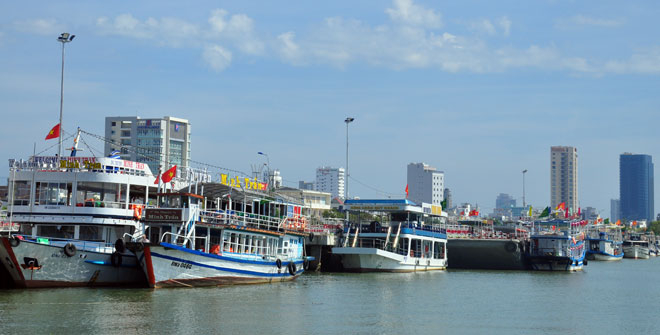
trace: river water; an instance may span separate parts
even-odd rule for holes
[[[624,260],[616,262],[590,262],[583,272],[564,273],[452,270],[444,272],[396,274],[306,274],[294,282],[217,288],[171,289],[101,289],[85,288],[0,291],[0,334],[64,333],[69,334],[133,334],[137,333],[180,334],[286,334],[537,334],[660,334],[660,257],[647,260]]]

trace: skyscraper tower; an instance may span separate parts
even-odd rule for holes
[[[654,220],[654,178],[652,158],[650,155],[625,153],[620,156],[620,209],[621,219],[626,220],[646,220],[650,222]]]
[[[551,164],[550,168],[551,174],[551,206],[554,208],[563,201],[570,210],[577,211],[579,205],[578,196],[578,176],[577,172],[578,160],[577,149],[569,146],[553,146],[551,149]]]

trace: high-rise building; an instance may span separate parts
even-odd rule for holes
[[[550,168],[551,172],[551,204],[552,208],[563,202],[569,209],[576,212],[579,206],[578,195],[578,157],[576,148],[568,146],[553,146],[551,149],[551,164]]]
[[[611,205],[610,209],[611,211],[610,218],[610,222],[614,223],[621,218],[620,213],[620,200],[618,199],[611,199]]]
[[[299,186],[298,188],[302,190],[314,190],[314,184],[313,182],[299,181]]]
[[[507,194],[501,193],[497,196],[496,201],[495,209],[496,208],[501,209],[510,209],[508,208],[516,207],[516,200],[511,196]]]
[[[419,204],[424,203],[428,203],[434,205],[441,205],[441,203],[444,199],[444,173],[424,163],[410,163],[407,167],[408,198],[412,201]]]
[[[654,213],[654,175],[652,159],[651,155],[625,153],[620,156],[620,212],[622,220],[646,220],[650,223],[655,216]]]
[[[446,207],[447,209],[452,208],[452,196],[451,192],[449,188],[446,188],[445,187],[443,196],[446,204]]]
[[[113,142],[111,143],[106,142],[104,150],[106,156],[115,150],[119,151],[122,159],[146,163],[154,174],[157,174],[162,164],[163,171],[174,165],[181,167],[188,167],[190,158],[190,130],[191,125],[188,120],[166,116],[162,118],[142,118],[135,116],[127,117],[105,117],[105,137]]]
[[[345,172],[344,168],[321,167],[316,169],[316,179],[314,185],[316,191],[324,192],[332,194],[332,198],[340,197],[338,198],[345,199]]]

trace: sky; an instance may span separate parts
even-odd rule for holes
[[[579,150],[579,205],[596,207],[605,218],[610,216],[610,200],[619,196],[619,154],[626,152],[648,154],[660,160],[660,93],[660,4],[653,1],[426,1],[414,0],[309,2],[305,1],[170,1],[39,1],[7,2],[0,13],[0,103],[4,131],[0,132],[0,158],[28,158],[34,151],[55,154],[54,140],[44,141],[45,134],[58,122],[61,66],[61,44],[55,40],[63,31],[77,35],[66,47],[64,79],[64,130],[73,133],[76,127],[102,136],[105,116],[182,117],[192,122],[192,160],[248,173],[266,160],[256,152],[267,153],[271,168],[280,170],[286,186],[296,187],[299,180],[313,181],[319,166],[346,166],[346,117],[356,118],[349,126],[350,195],[365,198],[404,198],[407,163],[424,162],[444,172],[455,203],[477,203],[483,212],[492,212],[498,193],[508,193],[522,203],[522,170],[526,169],[525,184],[526,202],[540,208],[550,204],[550,146],[574,146]],[[8,177],[8,163],[0,167],[0,179]],[[90,146],[102,150],[102,144],[89,140]],[[655,210],[660,212],[660,196],[656,196]]]

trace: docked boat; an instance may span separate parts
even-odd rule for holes
[[[535,222],[530,235],[530,247],[526,257],[529,266],[532,270],[551,271],[575,271],[582,270],[583,266],[587,264],[586,257],[585,235],[584,228],[586,221],[557,220],[545,221]]]
[[[660,252],[660,248],[658,246],[658,241],[655,234],[653,232],[649,232],[645,234],[646,238],[649,242],[649,256],[652,257],[656,257],[658,256]]]
[[[311,257],[304,257],[304,247],[306,218],[302,213],[302,206],[282,202],[257,192],[240,192],[225,186],[223,195],[205,197],[195,193],[173,193],[159,194],[159,202],[157,207],[145,209],[146,236],[151,240],[138,240],[126,246],[136,254],[147,278],[148,286],[154,288],[175,287],[219,286],[223,285],[265,283],[294,280],[307,268]],[[219,185],[206,184],[207,191]],[[242,202],[232,201],[240,198]]]
[[[123,237],[141,234],[140,221],[140,212],[144,205],[155,198],[154,177],[146,164],[107,157],[77,157],[33,156],[26,161],[10,159],[9,200],[11,221],[20,225],[19,231],[0,238],[0,258],[15,287],[35,288],[41,287],[96,286],[145,286],[146,281],[134,255],[123,248]]]
[[[496,227],[491,223],[478,220],[463,220],[453,224],[447,224],[448,269],[477,269],[500,270],[525,270],[527,267],[525,259],[525,251],[528,244],[528,231],[522,224],[518,222]]]
[[[591,260],[604,261],[620,260],[624,257],[622,234],[619,226],[609,226],[598,225],[589,227],[587,234],[588,249],[587,250],[587,258]]]
[[[358,224],[353,227],[345,227],[343,245],[332,248],[332,253],[340,256],[344,270],[354,272],[406,272],[444,270],[447,266],[447,255],[446,248],[447,240],[446,227],[446,215],[428,205],[418,206],[405,198],[404,200],[346,200],[345,205],[351,212],[365,212],[373,214],[381,215],[383,222],[372,221],[367,225]]]
[[[626,238],[623,243],[624,258],[637,259],[649,259],[650,255],[649,242],[643,234],[637,233],[630,233],[626,234]]]

